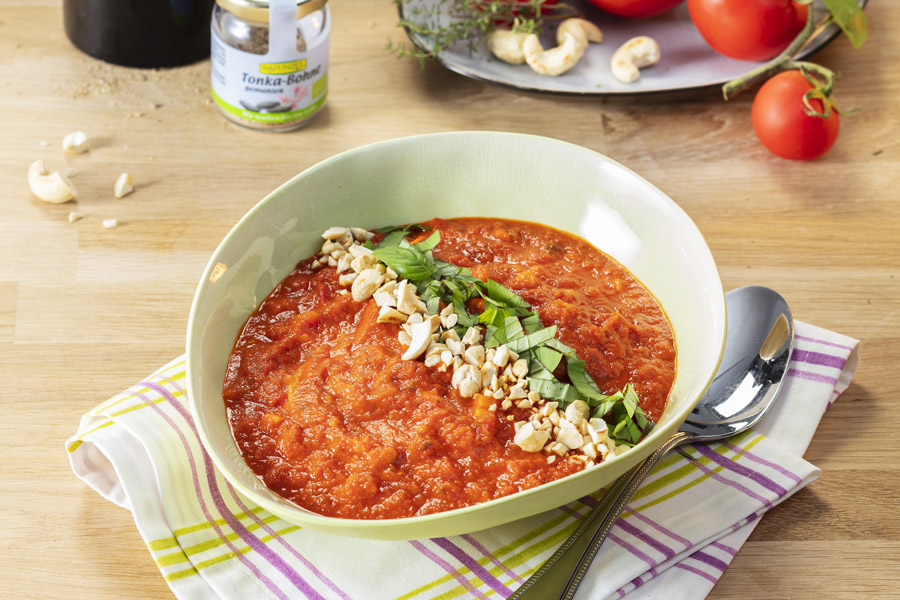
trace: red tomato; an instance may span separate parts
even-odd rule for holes
[[[590,0],[590,2],[603,10],[612,14],[627,17],[647,17],[657,15],[669,10],[680,4],[684,0]]]
[[[792,70],[779,73],[766,81],[757,93],[752,106],[752,123],[757,136],[767,149],[782,158],[797,160],[806,160],[818,157],[830,149],[837,139],[839,128],[839,116],[833,109],[827,119],[808,115],[804,110],[803,95],[813,87],[800,71]],[[823,102],[818,99],[811,99],[809,104],[818,112],[823,112]]]
[[[803,28],[807,18],[808,6],[789,0],[688,0],[688,9],[693,22],[708,44],[719,53],[734,59],[752,61],[764,61],[774,57],[784,50]]]

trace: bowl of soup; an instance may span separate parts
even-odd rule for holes
[[[494,132],[460,132],[401,138],[350,150],[307,169],[264,198],[239,221],[214,252],[197,288],[189,320],[187,385],[191,409],[204,447],[223,476],[253,502],[292,523],[335,534],[380,539],[408,539],[458,534],[487,528],[554,508],[605,487],[661,445],[678,428],[709,385],[721,359],[726,327],[724,294],[713,259],[702,235],[686,213],[659,189],[615,161],[583,147],[544,137]]]

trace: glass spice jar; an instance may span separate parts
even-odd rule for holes
[[[325,0],[216,0],[211,20],[211,92],[216,105],[225,117],[235,123],[255,129],[273,131],[286,131],[296,129],[309,123],[320,113],[327,96],[330,21],[331,15]]]

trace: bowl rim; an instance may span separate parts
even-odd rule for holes
[[[489,137],[528,138],[567,147],[575,151],[593,154],[596,158],[607,162],[635,177],[664,199],[696,230],[711,263],[715,268],[715,260],[701,231],[683,208],[655,185],[631,169],[606,155],[589,148],[559,139],[532,134],[495,131],[453,131],[421,134],[383,140],[344,150],[304,169],[264,196],[239,219],[217,245],[202,273],[192,301],[187,325],[186,348],[186,390],[189,406],[201,444],[217,469],[229,483],[259,506],[286,520],[319,530],[357,537],[375,537],[379,539],[414,539],[409,537],[382,537],[378,532],[398,529],[415,529],[430,522],[477,512],[508,503],[560,486],[573,477],[583,476],[591,471],[586,469],[562,478],[491,500],[463,507],[425,515],[384,519],[356,519],[321,515],[304,508],[285,498],[277,501],[261,495],[246,487],[232,471],[225,458],[210,449],[215,448],[204,420],[198,417],[201,411],[199,398],[193,384],[195,373],[192,357],[193,337],[200,334],[196,329],[197,312],[203,300],[203,292],[216,268],[218,256],[267,203],[298,180],[312,175],[354,155],[386,147],[409,144],[425,138],[458,137]],[[727,322],[725,297],[717,267],[715,275],[717,305],[721,310],[721,332],[715,365],[702,386],[702,391],[673,418],[663,425],[655,427],[628,455],[636,451],[648,456],[679,427],[709,387],[721,363],[724,351]],[[617,462],[617,456],[604,461],[601,465]],[[346,534],[347,527],[363,535]],[[561,230],[584,239],[580,234],[565,229]],[[650,295],[657,296],[641,282]],[[660,305],[669,320],[665,307]]]

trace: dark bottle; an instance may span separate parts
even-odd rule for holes
[[[210,49],[210,18],[214,0],[63,0],[64,29],[72,43],[90,56],[118,65],[146,68],[170,67],[188,64],[208,57]]]

